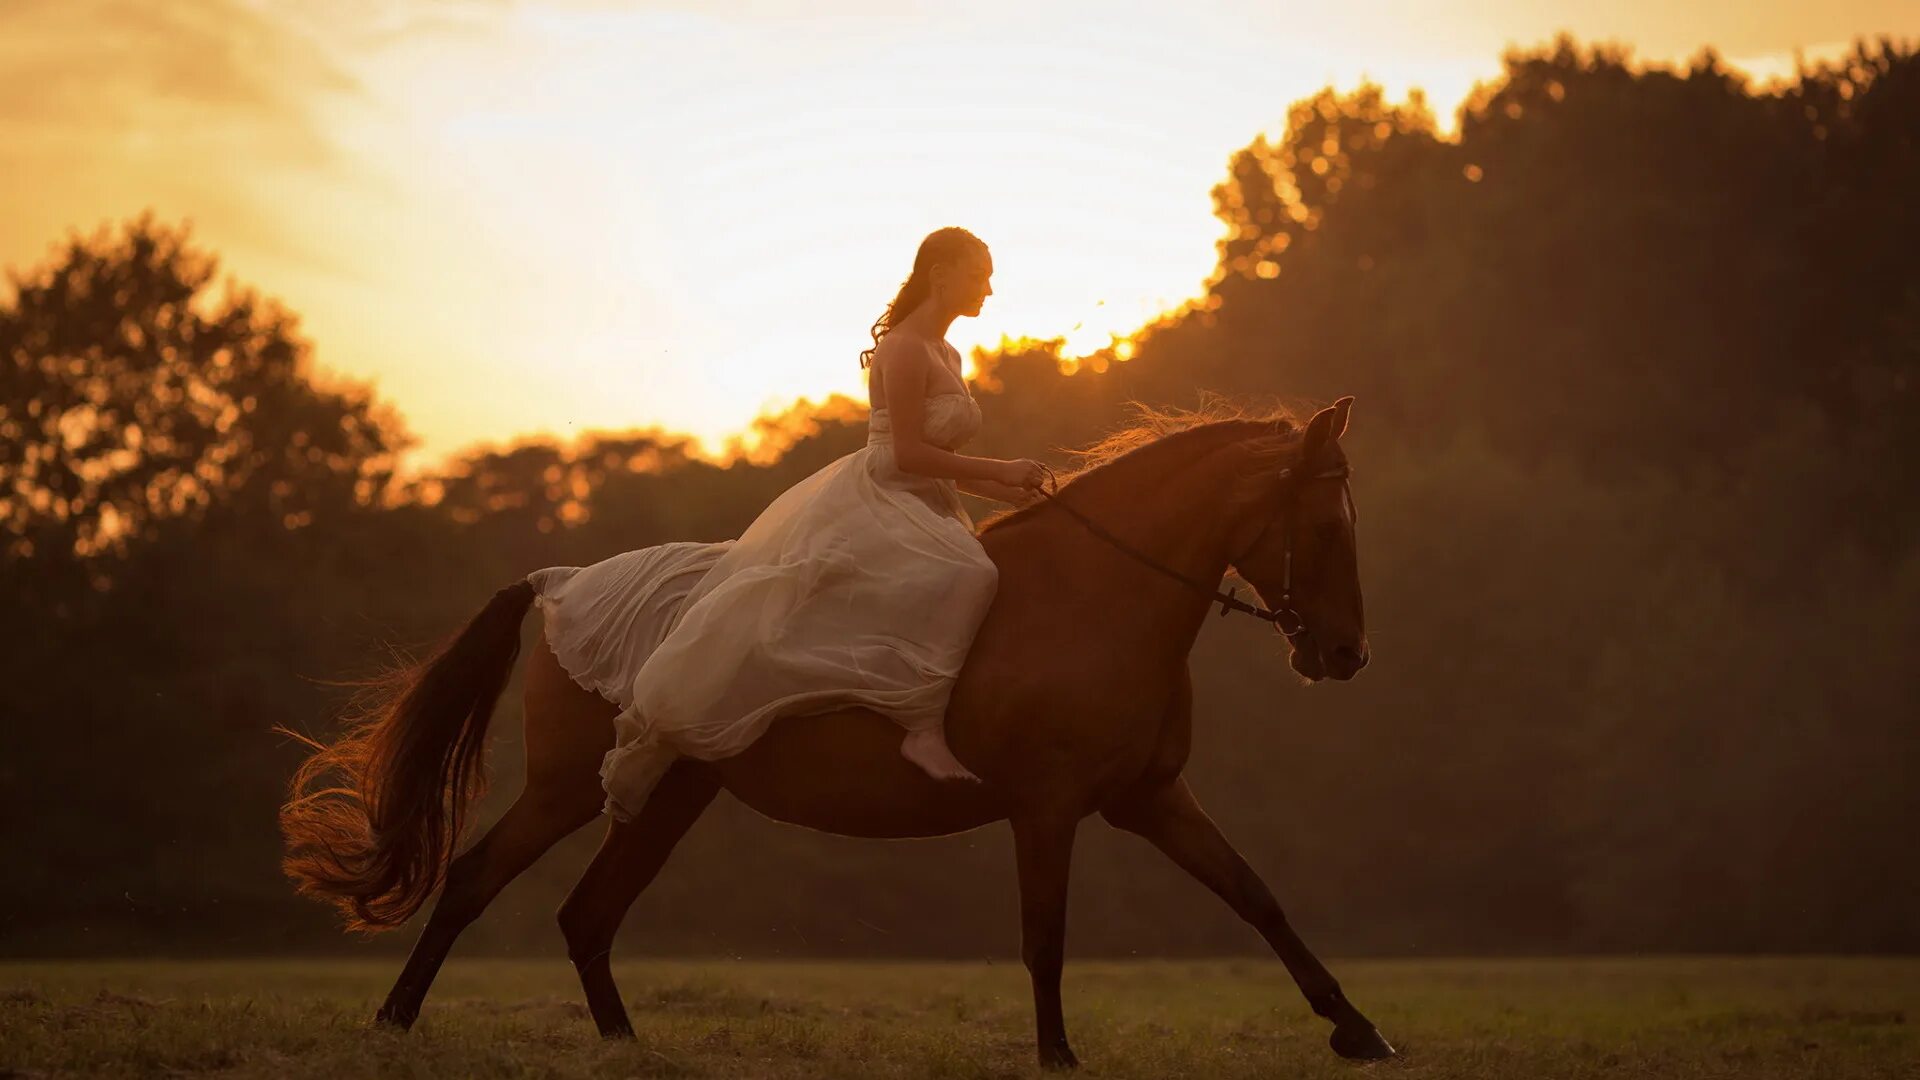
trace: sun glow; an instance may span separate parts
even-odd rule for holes
[[[367,0],[362,20],[339,20],[291,0],[232,5],[184,0],[106,43],[82,4],[0,16],[0,74],[62,72],[61,93],[17,94],[0,151],[0,262],[33,266],[62,234],[153,209],[161,219],[188,220],[229,271],[297,310],[324,366],[374,383],[423,441],[417,460],[535,432],[561,437],[654,425],[695,435],[707,452],[757,445],[753,418],[838,394],[865,402],[858,354],[926,232],[953,223],[971,228],[994,249],[994,291],[979,318],[959,320],[947,336],[964,353],[1011,339],[1062,340],[1063,366],[1097,370],[1133,356],[1133,334],[1202,294],[1221,229],[1209,196],[1233,150],[1278,131],[1289,103],[1329,84],[1349,89],[1369,77],[1395,99],[1424,86],[1444,128],[1475,80],[1494,76],[1507,40],[1539,41],[1561,28],[1639,40],[1643,57],[1691,53],[1705,29],[1663,21],[1664,4],[1616,18],[1510,8],[1436,20],[1425,6],[1394,0],[1318,12],[1223,1],[1176,6],[995,3],[890,13],[794,6],[621,8],[548,0],[505,6]],[[1724,45],[1770,73],[1795,45],[1843,36],[1764,3],[1764,28]],[[187,85],[174,75],[231,24],[247,47]]]

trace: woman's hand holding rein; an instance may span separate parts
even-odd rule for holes
[[[1030,459],[1015,459],[997,462],[999,469],[993,479],[1010,487],[1036,492],[1042,485],[1045,474],[1044,466],[1040,462]]]

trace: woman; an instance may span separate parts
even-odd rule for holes
[[[990,290],[991,258],[984,243],[963,228],[945,228],[926,237],[896,298],[872,329],[874,347],[862,353],[871,404],[868,445],[828,465],[779,496],[737,540],[717,545],[665,545],[639,553],[651,594],[683,590],[654,627],[628,636],[651,648],[631,681],[629,702],[616,719],[616,745],[601,765],[609,814],[629,820],[677,755],[714,760],[743,751],[777,717],[861,704],[889,717],[905,728],[902,755],[938,779],[978,781],[947,748],[943,723],[950,690],[997,586],[997,571],[978,541],[956,490],[1017,504],[1034,496],[1043,472],[1038,462],[971,457],[957,451],[979,428],[980,412],[962,377],[960,355],[943,337],[955,317],[977,314]],[[591,624],[605,637],[605,623],[562,617],[569,578],[535,575],[556,655],[577,679],[601,691],[576,639]]]

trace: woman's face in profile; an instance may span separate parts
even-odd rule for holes
[[[959,315],[976,316],[980,314],[984,299],[992,293],[990,281],[992,270],[991,256],[984,252],[975,252],[962,257],[954,263],[941,268],[936,274],[935,287],[943,306]]]

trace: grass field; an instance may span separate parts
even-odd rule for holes
[[[563,961],[451,961],[411,1035],[373,1029],[367,1021],[396,969],[395,961],[0,963],[0,1077],[92,1075],[303,1077],[1015,1077],[1033,1074],[1028,984],[1019,964],[643,962],[617,968],[640,1036],[635,1044],[599,1040]],[[1920,1077],[1920,959],[1719,959],[1343,962],[1334,965],[1353,999],[1403,1052],[1394,1062],[1361,1066],[1339,1062],[1278,964],[1254,961],[1070,963],[1066,983],[1068,1027],[1088,1077],[1623,1077]]]

